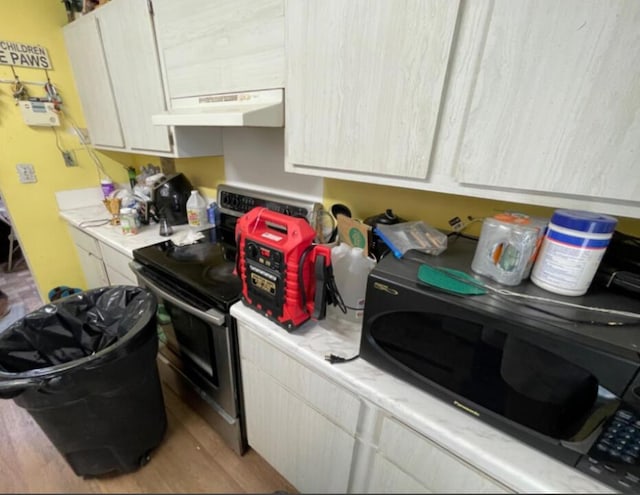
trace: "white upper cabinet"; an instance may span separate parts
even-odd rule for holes
[[[124,141],[121,129],[117,108],[112,90],[110,78],[103,52],[100,36],[95,16],[86,16],[66,26],[63,31],[66,45],[72,68],[77,89],[84,112],[86,124],[89,130],[92,144],[99,147],[124,148]]]
[[[147,3],[140,0],[128,0],[118,3],[108,4],[98,9],[97,18],[108,68],[110,73],[123,131],[127,145],[131,150],[171,152],[171,146],[167,127],[153,125],[149,116],[165,110],[164,95],[153,30],[153,26]]]
[[[280,88],[284,88],[284,0],[218,0],[214,1],[188,0],[153,0],[156,33],[160,55],[163,62],[169,101],[181,98],[215,94]]]
[[[440,104],[459,7],[459,1],[439,0],[288,0],[286,16],[287,83],[285,94],[286,130],[286,169],[298,172],[297,167],[316,167],[415,178],[426,178],[438,119]]]
[[[506,0],[467,2],[431,0],[288,0],[286,15],[287,81],[286,88],[285,171],[536,205],[580,209],[640,218],[640,7],[640,3],[627,0],[539,0],[534,2]]]
[[[497,0],[490,16],[474,89],[470,97],[469,112],[460,147],[458,180],[467,184],[634,201],[640,197],[640,2],[621,0],[600,1],[594,0],[541,0],[533,2]]]
[[[152,116],[166,110],[166,101],[162,76],[159,63],[150,4],[145,0],[112,0],[90,13],[65,26],[63,32],[76,84],[92,145],[99,148],[133,152],[151,153],[164,156],[202,156],[222,154],[222,139],[220,130],[198,127],[187,130],[152,124]]]

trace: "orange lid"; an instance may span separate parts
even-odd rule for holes
[[[532,222],[527,215],[515,213],[500,213],[493,216],[494,219],[504,222],[509,223],[521,225],[526,225]]]

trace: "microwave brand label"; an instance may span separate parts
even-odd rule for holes
[[[373,286],[375,289],[383,291],[395,296],[399,295],[398,294],[398,291],[396,289],[392,288],[385,284],[383,284],[379,282],[374,282]]]
[[[465,405],[460,403],[456,400],[454,400],[453,403],[456,406],[473,415],[477,417],[481,414],[477,411]]]

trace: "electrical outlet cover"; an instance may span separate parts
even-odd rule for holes
[[[20,182],[23,183],[36,183],[37,179],[34,168],[32,164],[17,164],[16,166]]]
[[[71,151],[62,151],[62,156],[66,166],[71,167],[76,165],[73,155]]]

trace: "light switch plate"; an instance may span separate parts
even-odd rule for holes
[[[17,164],[16,166],[20,182],[23,183],[36,183],[37,179],[34,168],[32,164]]]

